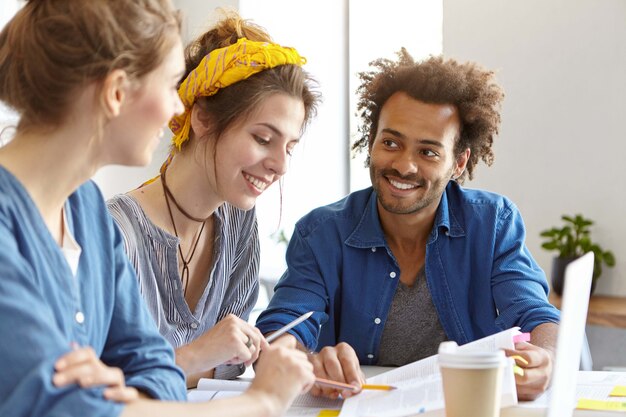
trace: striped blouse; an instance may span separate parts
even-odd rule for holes
[[[180,240],[152,223],[136,200],[128,195],[120,194],[107,201],[108,208],[123,235],[126,252],[137,273],[140,290],[156,323],[161,334],[176,348],[191,342],[211,328],[231,312],[246,321],[258,298],[259,286],[258,275],[260,251],[255,210],[244,211],[225,203],[215,213],[215,229],[214,260],[207,285],[193,312],[185,300],[179,272],[177,248]],[[215,373],[215,378],[231,378],[243,372],[243,366],[219,366]]]

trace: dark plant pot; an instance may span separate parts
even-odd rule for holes
[[[564,258],[558,257],[554,257],[552,264],[552,288],[555,293],[560,296],[562,295],[564,287],[564,274],[566,266],[571,262],[578,258],[574,257],[570,257]],[[590,292],[593,294],[595,287],[596,283],[596,279],[593,279]]]

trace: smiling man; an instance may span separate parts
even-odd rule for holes
[[[471,179],[479,160],[491,165],[494,157],[491,147],[500,123],[499,108],[504,95],[491,73],[472,63],[462,63],[435,57],[417,63],[402,49],[398,61],[375,60],[373,71],[361,74],[359,109],[362,118],[361,137],[352,148],[367,150],[372,187],[351,194],[339,202],[312,211],[297,223],[287,253],[288,269],[278,284],[268,308],[260,317],[256,325],[267,335],[310,309],[316,312],[306,325],[296,326],[286,338],[295,337],[303,349],[320,352],[309,355],[318,376],[357,384],[362,382],[359,365],[400,366],[437,353],[439,343],[448,339],[463,344],[515,326],[531,334],[531,343],[518,344],[515,351],[506,352],[525,358],[525,375],[516,377],[520,399],[532,399],[545,390],[550,380],[559,313],[548,301],[546,277],[525,246],[525,229],[520,213],[511,200],[493,193],[462,188],[465,178]],[[314,388],[316,394],[338,395],[330,389]]]

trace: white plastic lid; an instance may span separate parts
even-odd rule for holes
[[[503,350],[494,351],[460,350],[456,342],[451,341],[447,342],[442,342],[439,347],[438,362],[441,367],[468,369],[482,369],[498,367],[504,364],[505,356]]]

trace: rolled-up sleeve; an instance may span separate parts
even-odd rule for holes
[[[545,275],[543,271],[534,260],[525,244],[526,230],[520,213],[511,202],[510,204],[499,214],[496,232],[496,240],[492,273],[492,290],[498,313],[496,324],[503,330],[517,325],[525,332],[530,332],[540,324],[548,322],[559,323],[559,311],[549,303],[547,296],[549,291]]]

